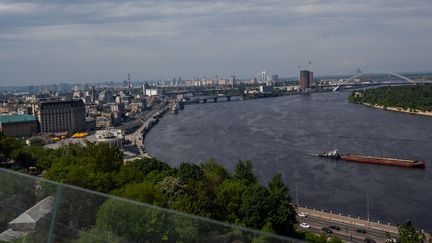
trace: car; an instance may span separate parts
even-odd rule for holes
[[[301,212],[297,214],[299,215],[298,216],[303,218],[307,217],[305,213]]]
[[[366,243],[376,243],[376,241],[370,238],[366,238],[364,239]]]
[[[325,227],[321,229],[323,230],[321,231],[323,231],[328,234],[332,234],[334,232],[332,230],[326,227]]]
[[[301,223],[300,226],[300,227],[305,228],[307,229],[311,227],[309,224],[305,223]]]
[[[339,230],[340,230],[340,227],[336,225],[331,225],[333,226],[329,226],[330,229]]]
[[[398,241],[398,239],[394,237],[387,237],[386,242],[393,243],[397,243]]]
[[[355,231],[358,233],[360,233],[365,234],[366,232],[366,230],[361,228],[360,228]]]

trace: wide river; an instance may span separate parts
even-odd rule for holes
[[[294,202],[297,198],[301,205],[367,218],[367,198],[369,193],[369,209],[371,219],[394,223],[403,223],[410,219],[419,228],[432,232],[432,118],[383,110],[347,103],[348,92],[334,92],[332,93],[315,93],[309,96],[300,95],[232,102],[211,103],[187,106],[177,114],[166,114],[145,138],[146,149],[151,155],[174,166],[178,166],[182,162],[193,162],[198,163],[212,158],[233,171],[238,160],[252,160],[255,173],[262,183],[268,183],[273,174],[280,172],[289,187]],[[343,153],[350,153],[426,160],[426,169],[414,169],[331,160],[310,155],[338,148]]]

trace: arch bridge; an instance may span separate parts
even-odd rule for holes
[[[402,75],[396,73],[377,71],[373,71],[375,72],[369,72],[361,73],[351,77],[343,82],[345,84],[349,84],[354,83],[353,81],[357,78],[362,77],[360,76],[375,75],[384,75],[396,77],[404,80],[411,83],[415,84],[415,81],[412,80]]]
[[[367,72],[358,74],[351,77],[345,80],[334,88],[333,87],[333,91],[338,91],[341,87],[346,86],[370,86],[386,84],[398,84],[402,85],[407,84],[416,84],[416,82],[402,75],[395,73],[379,71],[374,71],[372,72]],[[376,82],[364,82],[360,83],[356,82],[356,79],[363,76],[367,76],[369,75],[384,75],[396,77],[403,80],[404,81],[392,80],[394,81]]]

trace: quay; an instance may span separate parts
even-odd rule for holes
[[[133,133],[125,136],[125,140],[127,140],[137,147],[138,151],[138,154],[136,158],[141,158],[145,157],[150,158],[152,157],[145,152],[144,141],[145,135],[149,132],[152,127],[158,123],[160,117],[169,110],[169,104],[168,102],[164,102],[164,103],[155,109],[146,114],[145,116],[140,119],[142,123],[140,127]]]

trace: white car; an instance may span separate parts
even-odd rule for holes
[[[309,224],[305,223],[301,223],[300,226],[300,227],[305,228],[307,229],[311,227]]]
[[[299,215],[298,216],[302,218],[308,217],[305,215],[307,214],[305,214],[301,212],[297,214]]]

